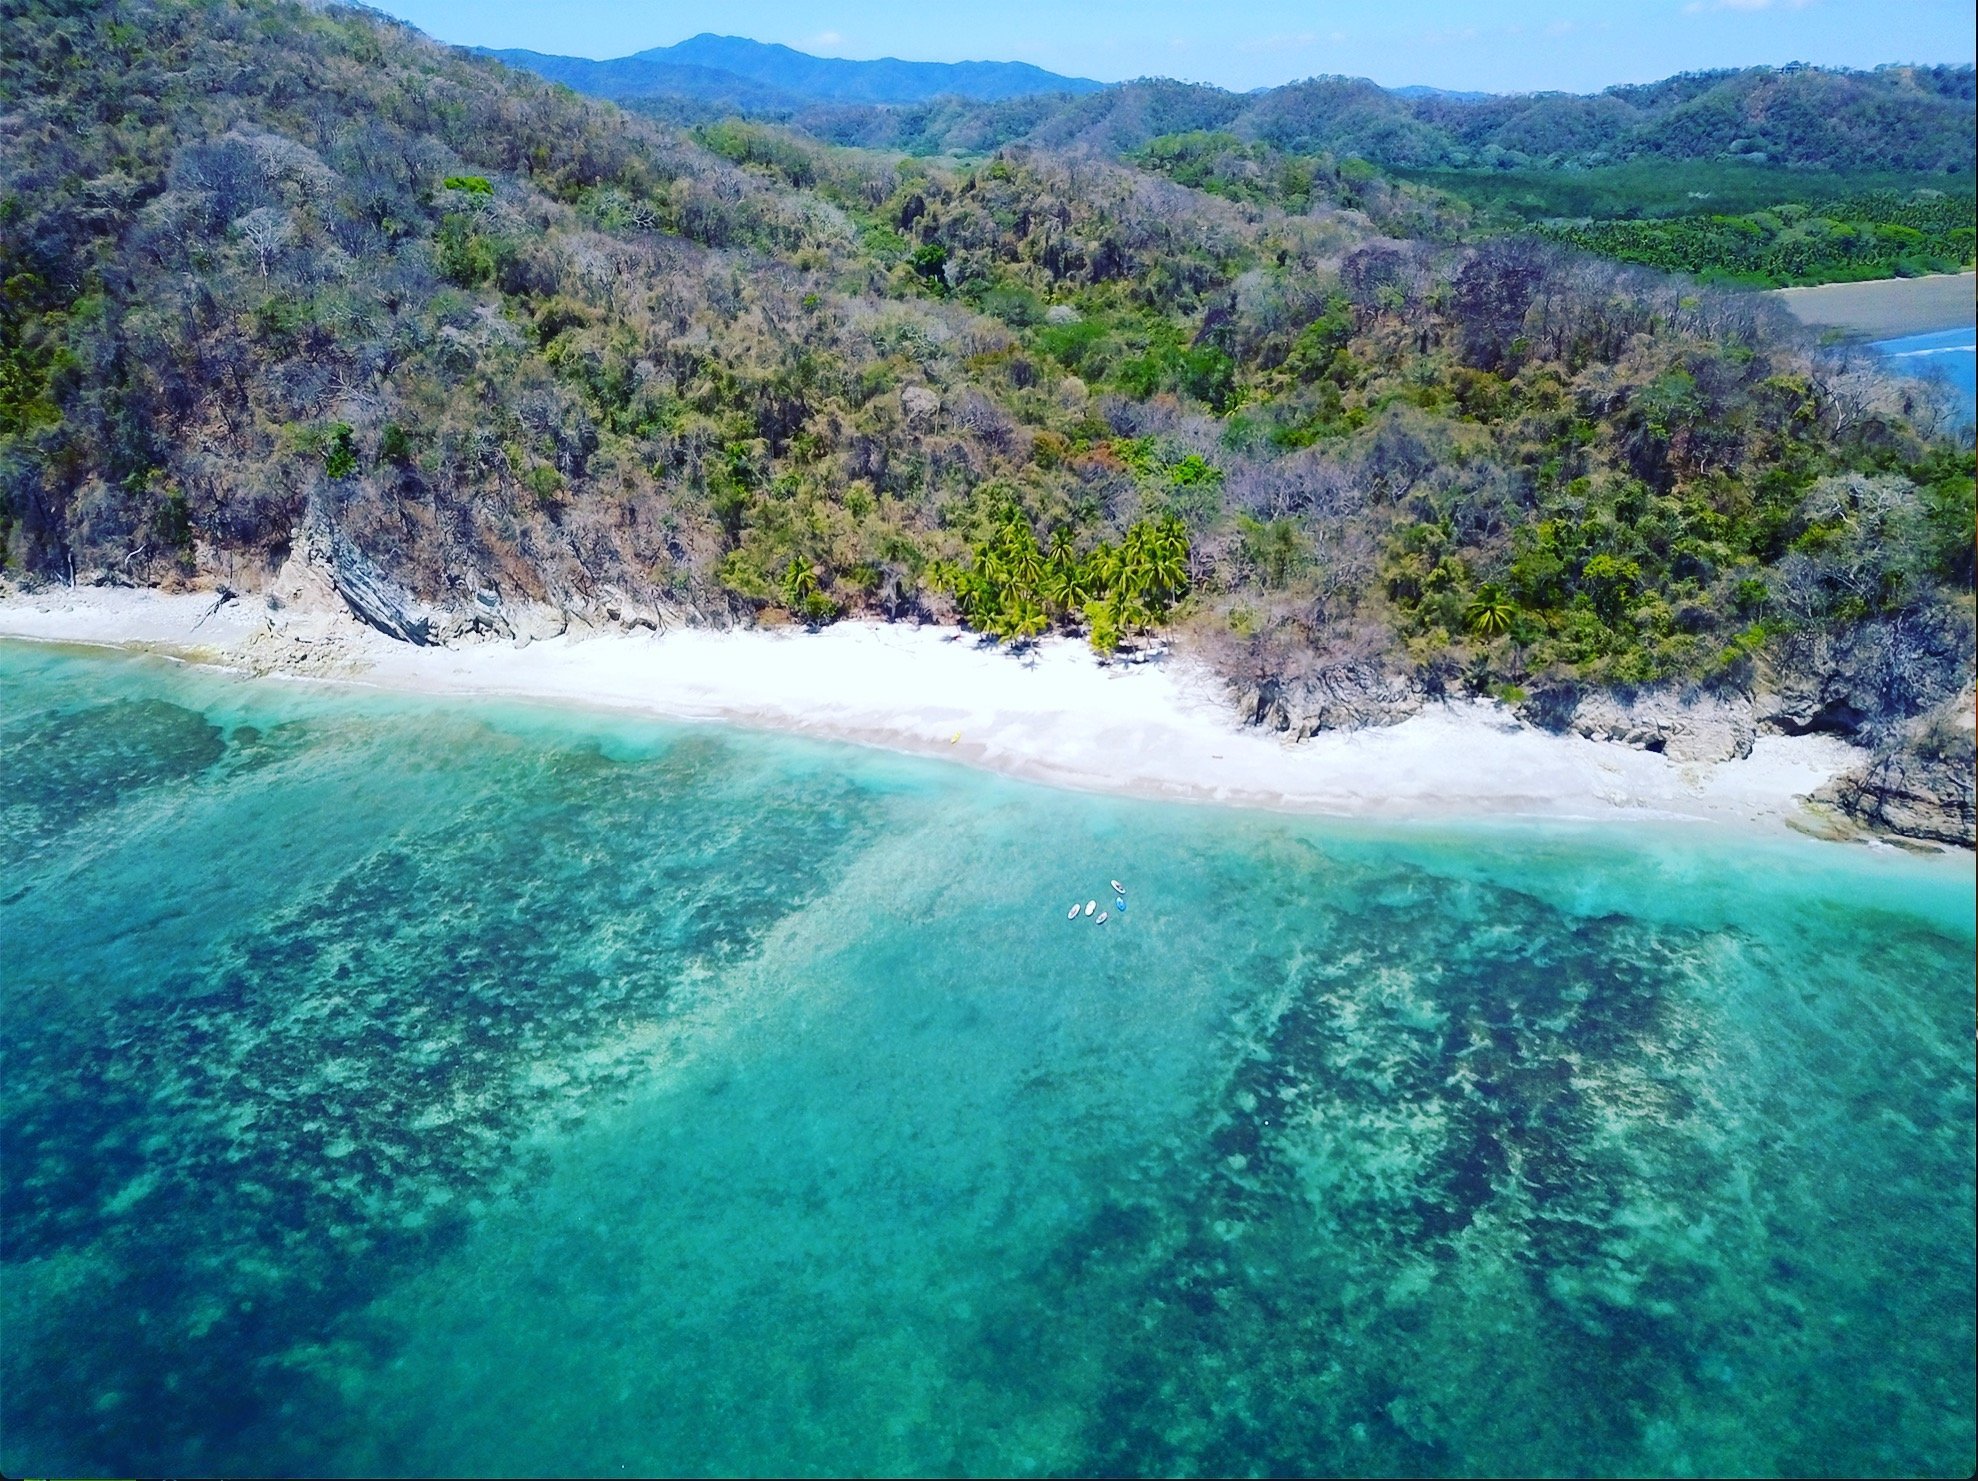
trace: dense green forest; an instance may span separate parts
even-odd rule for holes
[[[791,130],[731,120],[687,134],[434,44],[370,13],[244,0],[16,4],[0,52],[1,539],[16,579],[261,580],[285,558],[304,519],[327,520],[386,573],[448,611],[525,597],[596,615],[641,603],[709,618],[953,615],[1014,639],[1060,627],[1107,647],[1160,625],[1226,666],[1290,683],[1361,664],[1507,694],[1547,682],[1735,682],[1808,640],[1885,655],[1887,714],[1913,714],[1969,673],[1973,459],[1924,390],[1887,380],[1850,350],[1817,348],[1769,307],[1518,236],[1458,240],[1466,206],[1349,165],[1311,170],[1264,144],[1255,190],[1223,183],[1193,143],[1142,151],[1144,167],[1023,146],[965,165],[825,145]]]
[[[1890,192],[1906,197],[1924,189],[1967,198],[1974,193],[1974,175],[1865,170],[1850,167],[1792,170],[1770,165],[1728,160],[1686,161],[1652,160],[1594,168],[1542,168],[1511,170],[1389,169],[1383,173],[1466,203],[1481,219],[1529,224],[1556,219],[1628,220],[1701,214],[1744,215],[1790,201],[1824,214],[1835,201]]]
[[[1538,229],[1548,238],[1613,258],[1704,278],[1764,286],[1834,282],[1955,271],[1972,263],[1978,198],[1929,191],[1906,195],[1889,192],[1847,198],[1813,207],[1791,202],[1745,215],[1695,215],[1653,220],[1598,221],[1543,225]]]
[[[1146,79],[1080,95],[1033,95],[985,103],[949,97],[905,108],[823,103],[772,111],[772,118],[829,142],[927,155],[984,153],[1013,144],[1128,155],[1164,134],[1219,132],[1290,154],[1326,154],[1365,160],[1383,169],[1476,171],[1595,170],[1628,164],[1723,164],[1817,172],[1970,175],[1975,145],[1973,67],[1886,67],[1867,72],[1795,67],[1693,73],[1589,96],[1549,93],[1468,98],[1391,93],[1362,78],[1319,77],[1247,94],[1162,79]],[[647,97],[632,105],[669,118],[682,115],[674,100]]]

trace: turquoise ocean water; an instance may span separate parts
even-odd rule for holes
[[[1974,918],[1972,862],[1694,829],[1364,825],[1069,794],[882,753],[723,729],[251,683],[151,662],[0,645],[0,1468],[9,1473],[1969,1474],[1974,1462]],[[1064,912],[1124,879],[1131,910],[1101,928]]]
[[[1949,387],[1964,422],[1969,425],[1978,413],[1978,331],[1969,325],[1954,329],[1876,342],[1873,347],[1887,357],[1892,368],[1905,375],[1936,380]]]

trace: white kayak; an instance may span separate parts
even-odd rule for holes
[[[1123,896],[1126,892],[1125,886],[1117,880],[1110,881],[1114,893],[1118,896]]]
[[[1075,903],[1068,912],[1067,920],[1076,919],[1080,913],[1080,906]]]
[[[1088,900],[1083,908],[1083,912],[1087,917],[1091,916],[1096,908],[1096,900]]]
[[[1110,912],[1101,911],[1096,917],[1095,924],[1104,924],[1109,918]]]

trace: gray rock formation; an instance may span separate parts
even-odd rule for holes
[[[307,521],[298,532],[295,543],[306,564],[321,571],[355,616],[369,625],[399,640],[423,645],[432,640],[436,614],[389,577],[338,528],[321,519]]]
[[[1757,717],[1762,725],[1791,735],[1824,730],[1868,744],[1970,685],[1971,634],[1966,620],[1948,612],[1904,614],[1863,623],[1839,633],[1803,633],[1786,640],[1761,675]]]
[[[1393,674],[1372,661],[1335,665],[1298,680],[1266,679],[1238,692],[1237,707],[1244,722],[1284,732],[1299,740],[1326,730],[1394,725],[1417,713],[1425,703],[1426,693],[1418,682]]]
[[[1814,795],[1816,800],[1830,803],[1859,822],[1902,835],[1969,847],[1978,846],[1978,812],[1974,812],[1974,794],[1978,789],[1978,695],[1968,690],[1913,721],[1899,736],[1891,737],[1865,765],[1833,781]]]
[[[1746,698],[1714,695],[1681,695],[1667,691],[1645,691],[1628,698],[1609,691],[1581,692],[1566,686],[1543,690],[1519,709],[1520,717],[1543,728],[1629,745],[1684,762],[1712,762],[1749,757],[1759,728],[1753,704]]]
[[[444,645],[464,638],[514,637],[514,633],[507,617],[506,608],[498,592],[488,587],[477,587],[472,597],[454,607],[436,633],[436,640]]]

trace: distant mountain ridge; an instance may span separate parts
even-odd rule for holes
[[[1559,92],[1495,94],[1420,86],[1384,88],[1363,77],[1319,76],[1242,94],[1155,77],[1110,85],[1015,62],[943,63],[823,58],[746,38],[706,34],[605,62],[515,50],[476,50],[574,89],[685,122],[727,111],[774,118],[828,142],[931,153],[984,151],[1017,142],[1131,155],[1163,136],[1208,131],[1292,153],[1330,152],[1397,169],[1594,167],[1634,160],[1726,160],[1797,168],[1969,174],[1977,144],[1972,66],[1885,66],[1866,71],[1797,65],[1694,72],[1584,95]]]
[[[1080,94],[1101,91],[1106,85],[1091,79],[1062,76],[1027,63],[980,61],[950,63],[905,61],[892,58],[861,60],[817,57],[783,45],[704,33],[672,46],[654,48],[626,57],[599,61],[519,50],[474,49],[579,91],[616,100],[669,97],[729,103],[754,110],[803,106],[810,103],[917,104],[945,96],[991,103],[1040,94]]]
[[[904,149],[915,153],[978,152],[1018,143],[1128,155],[1165,136],[1210,132],[1293,154],[1329,153],[1392,168],[1440,169],[1592,168],[1635,160],[1719,160],[1817,170],[1884,170],[1970,175],[1975,147],[1973,67],[1886,67],[1863,71],[1765,67],[1680,75],[1649,84],[1619,86],[1594,95],[1550,93],[1475,96],[1419,89],[1384,89],[1365,78],[1315,77],[1247,95],[1164,79],[1143,79],[1077,97],[967,104],[939,101],[892,110],[818,104],[787,116],[788,123],[828,142]]]
[[[483,54],[588,95],[625,103],[656,99],[682,99],[753,113],[786,111],[808,105],[813,99],[773,87],[731,71],[703,65],[659,61],[645,55],[603,61],[544,54],[518,49],[501,50],[475,49]]]

